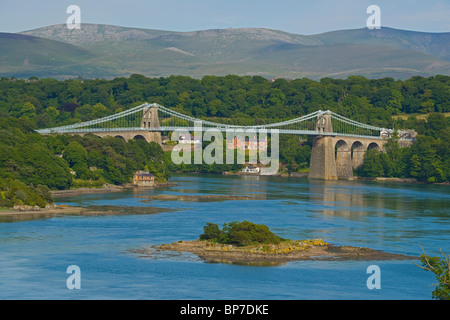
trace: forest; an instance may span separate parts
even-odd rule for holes
[[[337,79],[325,78],[319,81],[304,78],[292,80],[282,79],[270,80],[257,76],[208,76],[198,79],[182,76],[172,76],[164,78],[149,78],[137,74],[113,79],[75,79],[63,80],[30,78],[26,79],[0,78],[0,206],[9,206],[13,203],[40,205],[49,201],[48,190],[101,186],[106,183],[121,184],[131,181],[132,173],[137,170],[147,169],[154,172],[158,181],[166,181],[174,171],[220,172],[230,170],[239,170],[237,166],[221,167],[210,165],[175,167],[158,144],[132,140],[126,141],[115,138],[99,138],[92,135],[81,136],[40,136],[34,129],[71,124],[99,118],[129,109],[144,102],[155,103],[198,118],[243,125],[257,124],[290,119],[319,110],[330,110],[357,121],[373,125],[398,129],[413,129],[420,133],[415,144],[408,148],[399,148],[395,137],[389,142],[385,153],[368,152],[363,165],[355,173],[360,176],[413,177],[424,182],[447,182],[450,178],[450,117],[446,117],[450,111],[450,77],[439,75],[427,78],[415,76],[407,80],[396,80],[391,78],[369,79],[359,76]],[[308,171],[312,138],[281,135],[280,140],[280,161],[286,171]],[[26,194],[37,194],[34,198]]]

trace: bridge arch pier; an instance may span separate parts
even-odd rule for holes
[[[365,153],[366,151],[365,147],[362,142],[358,141],[354,141],[352,145],[352,168],[355,169],[356,169],[363,164],[364,158]]]
[[[336,169],[338,178],[343,177],[349,177],[347,178],[353,177],[352,156],[352,152],[351,147],[346,141],[341,139],[342,140],[337,141],[335,145],[336,153],[335,162],[336,160]]]
[[[351,137],[333,136],[330,135],[326,136],[316,136],[313,141],[313,145],[311,155],[309,177],[311,179],[331,180],[344,179],[351,179],[353,176],[353,169],[356,169],[363,164],[365,152],[369,149],[375,148],[380,151],[384,151],[384,144],[388,141],[374,138]]]

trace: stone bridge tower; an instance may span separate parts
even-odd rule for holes
[[[144,109],[143,110],[143,114],[140,126],[144,130],[143,135],[147,142],[153,141],[161,145],[162,143],[161,132],[156,130],[160,128],[158,112],[158,105],[153,105],[149,107]]]
[[[323,135],[323,133],[332,133],[333,131],[331,119],[331,113],[325,112],[318,115],[316,126],[316,130],[319,134],[314,137],[311,155],[309,178],[312,179],[337,180],[338,178],[336,167],[335,155],[334,151],[333,138],[331,135]]]
[[[141,128],[158,129],[160,128],[158,112],[158,107],[156,106],[153,106],[143,109],[143,115],[140,126]]]

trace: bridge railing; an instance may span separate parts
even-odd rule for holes
[[[36,130],[41,134],[64,133],[70,133],[74,134],[81,133],[109,132],[128,131],[168,131],[183,130],[192,131],[201,127],[202,131],[213,128],[221,131],[248,130],[264,130],[277,129],[279,133],[303,135],[318,135],[378,138],[381,139],[394,133],[394,130],[374,126],[362,123],[349,119],[331,111],[316,111],[309,114],[292,119],[275,123],[258,125],[246,126],[235,125],[219,123],[207,120],[202,120],[181,113],[155,103],[151,104],[145,103],[140,105],[118,113],[101,118],[84,122],[52,128]],[[143,111],[149,108],[158,108],[159,126],[151,127],[142,127],[141,123]],[[318,132],[316,126],[318,119],[327,114],[331,119],[333,128],[332,132]]]

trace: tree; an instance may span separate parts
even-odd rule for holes
[[[221,232],[217,224],[209,223],[207,223],[205,227],[204,225],[204,233],[200,235],[200,237],[199,238],[203,240],[213,240],[217,241],[220,235],[220,231]]]
[[[61,111],[70,112],[72,115],[76,109],[80,107],[78,104],[74,103],[67,103],[60,107],[60,108]]]
[[[410,170],[409,172],[410,176],[414,177],[415,178],[419,177],[421,169],[421,163],[418,155],[417,154],[413,154],[411,157],[410,164]]]
[[[436,138],[440,135],[441,131],[445,129],[447,127],[447,123],[446,119],[444,115],[440,113],[433,113],[427,116],[427,135],[429,135],[435,138]]]
[[[68,163],[71,167],[75,166],[76,165],[86,165],[87,161],[87,152],[83,146],[79,143],[77,141],[73,141],[68,144],[64,150],[63,157]]]
[[[35,119],[36,117],[36,111],[35,106],[31,103],[26,101],[22,108],[21,112],[21,116],[23,117],[27,117],[31,119]]]
[[[204,228],[204,233],[200,235],[200,239],[205,240],[212,240],[224,244],[232,244],[242,246],[258,243],[265,244],[277,244],[286,239],[284,239],[272,233],[267,226],[253,223],[248,221],[237,222],[237,220],[229,223],[224,223],[222,230],[220,230],[216,224],[208,223]]]
[[[17,118],[24,117],[34,120],[36,117],[36,110],[35,106],[31,103],[27,101],[28,102],[22,103],[17,103],[13,105],[10,112],[12,116]]]
[[[92,111],[94,119],[105,117],[107,114],[108,116],[108,111],[106,107],[101,103],[98,103],[93,106],[92,107]]]
[[[404,98],[399,90],[395,90],[395,89],[391,91],[391,95],[390,99],[387,103],[387,109],[393,114],[398,114],[402,108],[402,103],[404,100]]]
[[[421,165],[413,164],[416,166],[417,178],[420,180],[425,181],[430,180],[430,182],[434,182],[436,179],[436,174],[435,167],[433,163],[436,159],[435,139],[430,136],[418,136],[415,142],[411,147],[411,151],[413,155],[417,155],[418,158],[414,157],[414,161],[418,161]]]
[[[423,253],[420,257],[421,265],[416,265],[425,270],[434,273],[437,281],[436,286],[432,293],[432,298],[439,300],[450,300],[450,273],[449,262],[450,256],[446,256],[441,250],[441,254],[443,255],[443,259],[439,257],[431,257],[425,254],[425,252],[422,247]]]
[[[365,154],[362,169],[363,175],[367,177],[379,177],[384,175],[382,164],[380,157],[379,151],[375,149],[369,149]]]

